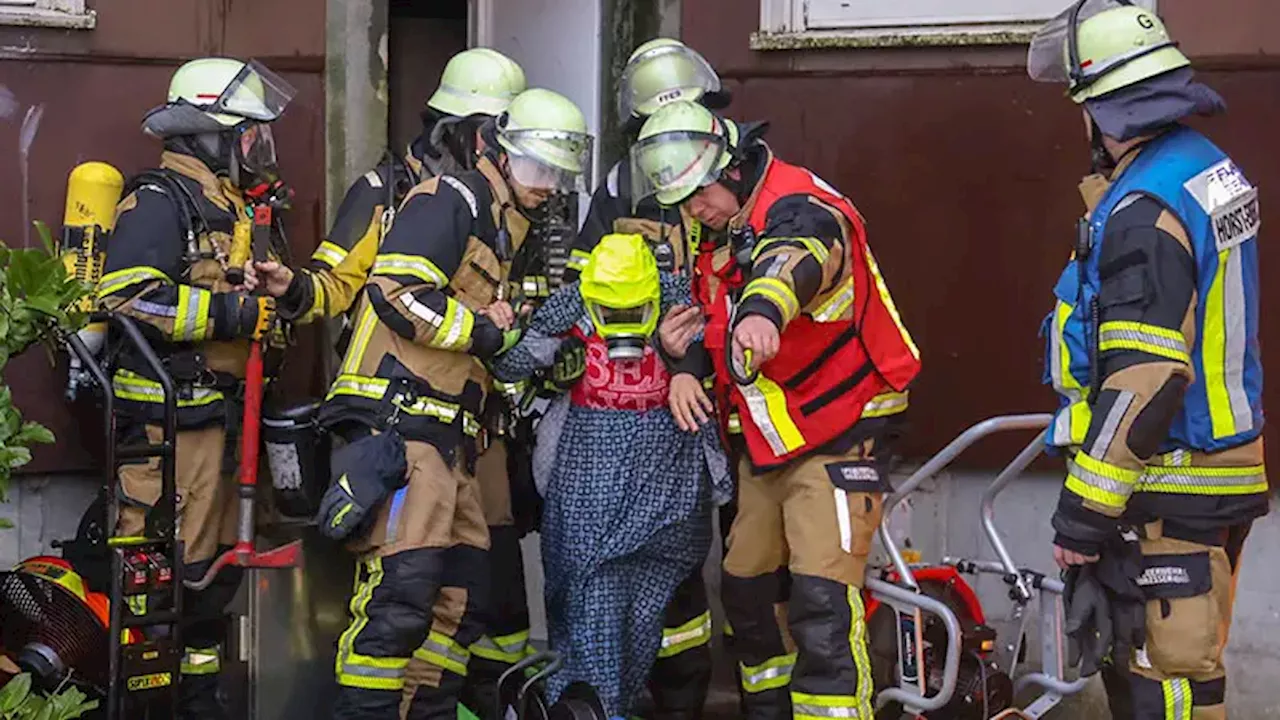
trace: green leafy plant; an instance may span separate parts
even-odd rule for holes
[[[37,343],[44,344],[52,359],[58,335],[80,329],[88,319],[76,305],[91,289],[68,274],[53,242],[48,226],[38,220],[35,224],[44,248],[12,249],[0,242],[0,374],[11,358],[19,355]],[[40,424],[23,420],[20,412],[13,404],[8,384],[0,384],[0,502],[5,501],[12,472],[30,462],[32,445],[53,443],[53,433]]]
[[[89,700],[83,692],[74,687],[60,687],[53,693],[46,695],[33,690],[30,673],[24,673],[16,676],[0,689],[0,720],[73,720],[81,717],[87,712],[97,708],[99,704],[97,700]]]

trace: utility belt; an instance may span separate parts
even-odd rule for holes
[[[231,409],[244,399],[244,380],[229,373],[210,370],[202,354],[194,350],[182,350],[163,357],[162,361],[176,391],[178,429],[192,429],[220,422],[231,428],[238,426],[239,417],[232,417]],[[114,396],[120,401],[122,410],[148,422],[159,422],[163,421],[164,395],[163,386],[140,359],[129,355],[121,355],[112,379]]]
[[[323,427],[341,432],[352,423],[381,431],[394,427],[406,440],[425,442],[437,448],[447,463],[452,464],[459,449],[463,450],[469,472],[473,470],[482,428],[479,418],[483,393],[477,384],[469,383],[462,396],[451,396],[434,389],[425,380],[399,375],[389,378],[342,374],[331,385],[319,420]]]

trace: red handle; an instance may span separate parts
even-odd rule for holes
[[[263,369],[262,342],[255,341],[251,343],[250,353],[246,367],[244,407],[239,483],[243,486],[255,486],[258,467],[260,422],[263,393]]]

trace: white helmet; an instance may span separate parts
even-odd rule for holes
[[[229,129],[245,123],[267,123],[278,119],[296,92],[287,82],[256,61],[246,62],[227,58],[204,58],[187,62],[176,71],[171,80],[166,104],[151,111],[144,119],[144,131],[160,137],[201,134]]]
[[[472,48],[454,55],[448,62],[442,74],[439,86],[427,102],[428,107],[455,117],[466,117],[478,114],[494,117],[503,112],[515,97],[526,89],[525,74],[519,65],[498,51],[488,48]]]
[[[566,192],[590,192],[593,137],[588,131],[584,114],[572,101],[556,92],[533,87],[517,96],[496,122],[497,141],[509,156],[512,174],[516,181],[528,187]]]

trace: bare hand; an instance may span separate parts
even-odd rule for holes
[[[706,325],[699,306],[674,305],[664,316],[658,328],[659,338],[666,353],[677,360],[683,358],[694,338]]]
[[[504,331],[509,330],[513,327],[516,319],[515,314],[510,304],[505,301],[497,301],[484,308],[479,310],[477,314],[488,317],[499,329]]]
[[[748,375],[754,369],[758,369],[774,357],[778,352],[780,341],[780,335],[777,327],[766,317],[759,315],[748,315],[738,322],[733,334],[733,354],[735,361],[745,368]],[[751,351],[751,368],[743,359],[744,351]]]
[[[690,373],[680,373],[671,378],[669,390],[669,406],[678,426],[683,430],[689,432],[696,432],[701,425],[708,422],[714,410],[714,405],[704,392],[701,382]]]
[[[249,289],[261,284],[269,296],[280,297],[286,293],[294,277],[294,271],[287,266],[275,261],[257,262],[250,261],[245,268],[246,285],[249,285],[251,276],[254,284]]]
[[[1100,559],[1098,555],[1086,556],[1080,553],[1055,545],[1054,548],[1054,558],[1057,565],[1064,570],[1071,566],[1096,562]]]

